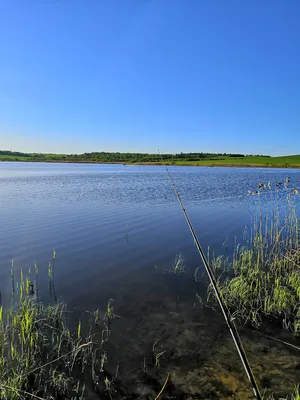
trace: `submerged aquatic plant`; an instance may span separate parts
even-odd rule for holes
[[[155,349],[155,348],[157,344],[160,340],[161,339],[157,339],[153,345],[152,347],[152,351],[155,359],[155,365],[158,369],[160,366],[160,359],[162,355],[167,351],[165,350],[160,352],[156,352]]]
[[[175,257],[175,260],[173,266],[173,267],[168,271],[173,273],[177,275],[178,275],[182,274],[186,272],[185,266],[184,259],[181,253]]]
[[[113,299],[109,299],[107,305],[107,307],[105,317],[106,318],[108,322],[112,321],[115,317],[113,305],[112,304],[114,300]]]
[[[101,354],[100,365],[100,372],[104,372],[104,365],[107,361],[107,353],[105,351]]]
[[[161,352],[155,354],[155,365],[156,367],[160,367],[160,359],[162,355],[167,351],[165,350]]]

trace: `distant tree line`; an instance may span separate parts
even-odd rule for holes
[[[197,161],[205,159],[222,159],[222,157],[231,157],[242,158],[246,155],[237,153],[215,153],[195,152],[191,153],[163,154],[135,153],[125,152],[127,153],[115,152],[95,152],[80,154],[67,154],[27,153],[4,150],[0,150],[0,156],[6,156],[23,157],[35,161],[71,161],[104,162],[127,162],[132,163],[141,162],[150,163],[163,161]],[[254,155],[261,157],[270,157],[268,156],[264,156]]]
[[[28,153],[16,152],[5,150],[0,150],[0,155],[16,156],[23,157],[31,157],[31,154]]]

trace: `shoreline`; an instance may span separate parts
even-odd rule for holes
[[[216,164],[212,163],[211,164],[205,163],[206,164],[190,163],[179,163],[181,164],[166,162],[165,164],[160,162],[139,162],[133,163],[117,161],[113,162],[80,160],[0,160],[0,162],[22,163],[38,163],[75,164],[93,164],[104,165],[108,164],[123,165],[129,165],[131,166],[136,165],[143,166],[141,165],[162,166],[175,166],[208,167],[217,167],[240,168],[273,168],[282,169],[300,169],[300,164],[279,165],[275,165],[238,163],[237,164],[231,163],[220,163]]]

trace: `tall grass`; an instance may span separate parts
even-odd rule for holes
[[[72,333],[67,325],[66,310],[65,304],[56,302],[56,305],[45,305],[39,302],[34,294],[32,283],[29,276],[25,280],[21,271],[19,282],[14,286],[12,307],[5,313],[0,304],[0,398],[4,400],[35,399],[86,399],[88,386],[105,399],[111,397],[108,390],[107,373],[98,355],[105,352],[101,339],[101,329],[98,325],[106,322],[97,320],[97,325],[90,323],[88,327],[88,334],[84,336],[82,324],[78,322],[77,328]],[[97,332],[92,333],[93,324]],[[112,391],[112,380],[109,387]]]
[[[250,228],[245,231],[245,243],[241,245],[236,245],[232,259],[221,257],[214,257],[212,262],[215,273],[218,279],[218,286],[222,296],[236,319],[243,323],[249,323],[258,328],[263,320],[274,319],[280,320],[284,328],[291,329],[295,335],[300,335],[300,258],[299,235],[299,193],[286,187],[282,190],[258,192],[256,196],[250,197],[253,201],[250,206],[252,221]],[[209,299],[212,293],[209,289]]]

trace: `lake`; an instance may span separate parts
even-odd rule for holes
[[[40,299],[49,301],[47,273],[48,262],[52,260],[52,251],[56,250],[55,281],[56,296],[67,303],[76,316],[87,315],[97,308],[104,309],[108,299],[113,298],[116,312],[122,317],[113,336],[115,343],[111,351],[111,363],[126,357],[130,366],[123,376],[125,382],[133,387],[139,398],[151,398],[154,392],[145,393],[145,385],[131,383],[139,361],[143,362],[141,350],[159,338],[163,349],[170,349],[169,365],[173,365],[175,381],[182,391],[173,398],[234,398],[253,398],[223,321],[217,312],[197,309],[196,291],[205,296],[207,280],[192,238],[164,167],[159,166],[33,163],[17,163],[1,162],[0,167],[0,288],[3,304],[9,304],[11,289],[10,265],[13,258],[16,277],[21,268],[26,272],[36,262],[39,269],[38,283]],[[253,196],[248,196],[248,190],[258,190],[258,181],[274,184],[290,175],[292,187],[300,187],[300,171],[287,169],[184,167],[170,166],[169,170],[204,249],[219,254],[232,251],[234,239],[241,242],[245,226],[250,224]],[[296,355],[264,339],[252,338],[253,333],[248,332],[245,338],[254,368],[269,389],[285,394],[284,390],[293,390],[293,384],[300,380],[298,371],[284,369],[284,364]],[[166,274],[179,254],[183,256],[186,273],[181,281]],[[196,287],[192,277],[198,266],[203,280],[201,287]],[[135,359],[132,350],[133,342],[138,355]],[[196,382],[201,382],[202,392],[200,392]],[[274,368],[275,352],[279,357]],[[270,353],[262,350],[270,347]],[[264,372],[259,368],[263,362]],[[134,382],[141,380],[137,375]],[[278,371],[272,374],[271,369]]]

